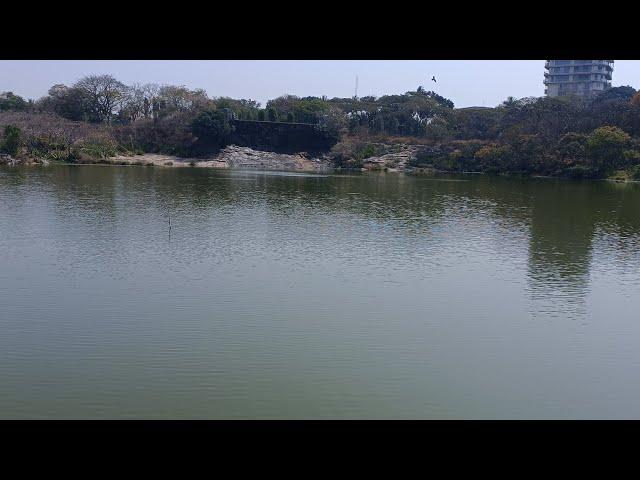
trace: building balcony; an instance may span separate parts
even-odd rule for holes
[[[603,66],[612,69],[611,63],[614,61],[608,60],[545,60],[545,69],[560,67],[583,66],[595,65],[596,66]]]
[[[596,67],[588,71],[576,71],[572,69],[568,72],[564,72],[556,71],[557,69],[553,68],[548,71],[543,72],[545,77],[550,76],[558,77],[557,76],[567,77],[572,75],[576,76],[593,75],[603,75],[606,79],[611,80],[612,78],[612,71],[608,70],[598,70]]]
[[[612,83],[608,80],[602,79],[589,78],[584,79],[561,80],[555,79],[547,79],[543,80],[543,85],[567,85],[576,84],[595,83],[599,83],[608,84]]]

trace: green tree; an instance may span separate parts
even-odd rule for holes
[[[237,100],[226,97],[221,97],[214,101],[216,108],[219,110],[226,108],[234,112],[237,117],[244,120],[252,120],[258,117],[259,102],[245,99]]]
[[[629,102],[636,93],[636,91],[633,87],[629,86],[622,86],[610,88],[599,94],[593,99],[593,104],[599,104],[608,102],[613,101],[618,101]]]
[[[222,147],[227,144],[234,129],[229,121],[228,116],[224,111],[207,109],[201,112],[191,123],[192,132],[197,138],[198,147],[203,151]]]
[[[68,87],[62,84],[56,84],[49,89],[48,96],[41,99],[37,102],[37,109],[52,112],[64,118],[71,120],[92,120],[88,102],[81,90]]]
[[[479,160],[481,169],[488,173],[498,173],[508,171],[512,161],[512,150],[510,146],[506,145],[486,145],[481,148],[475,153],[475,157]]]
[[[555,147],[555,153],[559,160],[568,165],[579,164],[584,164],[586,149],[587,136],[586,135],[573,132],[569,132],[561,137]]]
[[[332,107],[318,119],[318,123],[317,127],[327,138],[330,142],[335,143],[339,141],[342,136],[347,132],[347,120],[342,111],[336,108]]]
[[[11,92],[7,92],[0,94],[0,111],[7,110],[16,110],[18,111],[27,110],[29,106],[29,103],[19,96],[15,95]]]
[[[277,110],[273,107],[267,107],[267,120],[273,122],[278,121],[278,114]]]
[[[508,108],[513,108],[517,107],[518,104],[516,99],[513,96],[509,96],[502,104],[503,107]]]
[[[83,78],[74,84],[73,88],[78,90],[83,98],[85,103],[84,103],[92,120],[100,122],[110,123],[123,105],[126,98],[127,88],[123,83],[117,80],[112,75],[91,75]]]
[[[439,104],[444,107],[451,109],[453,109],[454,108],[454,104],[451,100],[444,97],[436,93],[437,92],[430,91],[424,92],[424,91],[420,93],[422,93],[428,98],[430,98],[434,100]]]
[[[21,130],[17,126],[11,125],[6,125],[4,131],[4,140],[2,144],[2,151],[7,154],[15,156],[18,152],[21,144]]]
[[[317,123],[319,118],[331,108],[331,103],[318,97],[308,97],[302,98],[292,95],[285,95],[269,101],[266,106],[268,111],[271,107],[278,112],[280,118],[303,123]]]
[[[630,144],[630,136],[618,127],[608,126],[604,126],[594,130],[589,136],[586,143],[588,157],[592,167],[597,170],[603,173],[622,166],[624,162],[624,154],[625,148]]]
[[[429,140],[436,141],[443,141],[448,137],[449,133],[449,127],[448,123],[443,117],[437,116],[427,123],[425,127],[425,135]]]

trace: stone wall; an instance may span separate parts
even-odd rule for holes
[[[257,150],[287,153],[304,152],[321,152],[328,151],[335,143],[313,124],[259,121],[233,120],[234,131],[231,137],[231,144],[247,147]]]

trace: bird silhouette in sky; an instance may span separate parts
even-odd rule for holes
[[[432,80],[431,78],[432,81],[437,83],[435,76],[432,76]]]

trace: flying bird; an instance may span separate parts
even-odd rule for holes
[[[432,81],[437,83],[435,76],[432,76],[432,80],[431,78]]]

